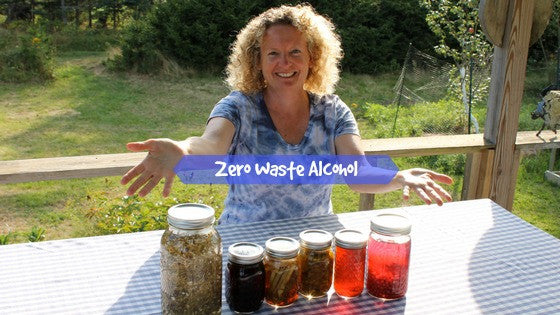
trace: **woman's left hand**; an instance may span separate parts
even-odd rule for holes
[[[414,192],[427,204],[434,202],[441,206],[445,200],[452,201],[451,195],[436,182],[439,182],[445,184],[451,184],[454,180],[447,175],[438,173],[427,169],[419,168],[414,168],[406,170],[399,171],[396,177],[398,177],[403,189],[403,199],[407,201],[410,197],[410,191]]]

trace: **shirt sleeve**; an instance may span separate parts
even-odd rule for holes
[[[338,98],[335,106],[336,118],[335,130],[334,135],[336,139],[339,135],[347,134],[354,134],[360,136],[358,126],[354,116],[349,107],[339,98]]]
[[[207,124],[210,119],[217,117],[225,118],[232,122],[237,130],[240,124],[240,117],[238,105],[239,104],[238,99],[240,96],[238,92],[231,92],[229,95],[221,99],[214,107],[207,121]]]

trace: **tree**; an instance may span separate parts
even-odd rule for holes
[[[478,67],[486,68],[492,49],[492,45],[487,41],[485,36],[479,26],[478,11],[478,5],[479,1],[473,0],[420,0],[422,6],[428,9],[426,20],[430,28],[439,40],[439,44],[434,48],[436,52],[445,57],[452,58],[456,64],[459,71],[461,93],[466,112],[475,124],[476,132],[478,132],[478,124],[475,118],[471,115],[469,103],[472,103],[472,97],[467,97],[466,92],[466,81],[472,78],[472,71],[475,60],[478,64]],[[488,81],[477,85],[475,95],[483,96],[488,87]],[[467,73],[466,69],[471,69],[471,73]]]

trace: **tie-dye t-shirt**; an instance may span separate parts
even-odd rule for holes
[[[310,120],[304,136],[300,143],[296,145],[285,142],[275,127],[264,102],[262,93],[247,95],[235,90],[217,103],[209,118],[222,117],[231,121],[235,127],[235,133],[227,154],[250,155],[314,155],[335,154],[335,138],[343,134],[359,134],[357,124],[352,113],[346,104],[336,95],[319,96],[309,92],[310,106]],[[223,212],[219,220],[220,224],[238,223],[332,214],[332,205],[331,201],[332,185],[254,185],[245,184],[241,185],[230,185]]]

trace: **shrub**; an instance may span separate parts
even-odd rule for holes
[[[182,67],[203,70],[220,71],[225,67],[230,46],[239,30],[246,24],[249,19],[270,7],[277,6],[287,1],[249,0],[245,1],[223,0],[189,0],[170,0],[157,3],[147,15],[140,20],[131,24],[124,30],[123,39],[121,44],[122,56],[111,59],[108,63],[112,69],[135,69],[140,72],[151,73],[160,71],[167,58],[176,62]],[[424,20],[425,12],[416,1],[404,0],[368,0],[336,1],[316,0],[308,1],[320,13],[330,17],[334,22],[341,37],[346,56],[342,65],[344,69],[357,73],[375,73],[398,67],[406,54],[409,42],[413,42],[418,49],[428,50],[435,44],[435,40],[429,31]],[[304,1],[289,1],[293,4]]]
[[[52,34],[52,45],[59,51],[105,51],[109,46],[113,46],[118,44],[119,33],[115,30],[99,29],[80,29],[73,26],[65,26]]]
[[[141,201],[138,196],[126,197],[121,198],[120,202],[109,206],[105,209],[97,213],[96,218],[96,226],[101,233],[108,234],[138,232],[152,230],[163,229],[167,227],[166,215],[168,208],[172,205],[167,202],[159,202]],[[173,204],[178,203],[174,199]]]
[[[53,78],[51,58],[52,52],[47,41],[42,38],[26,34],[24,35],[11,34],[4,37],[0,42],[0,81],[16,83],[25,82],[42,82]]]
[[[37,242],[42,241],[45,237],[45,231],[47,231],[43,228],[35,226],[33,226],[31,231],[28,234],[27,232],[27,237],[30,242]]]
[[[8,244],[9,240],[11,237],[11,233],[7,233],[9,234],[0,234],[0,245],[6,245]]]
[[[387,106],[367,102],[363,111],[363,116],[374,129],[374,136],[378,138],[423,136],[425,134],[451,134],[464,133],[466,130],[467,118],[464,112],[463,105],[457,102],[442,100],[437,102],[420,103],[409,106],[400,106],[393,135],[393,127],[395,123],[395,117],[397,114],[397,107],[393,105]]]

